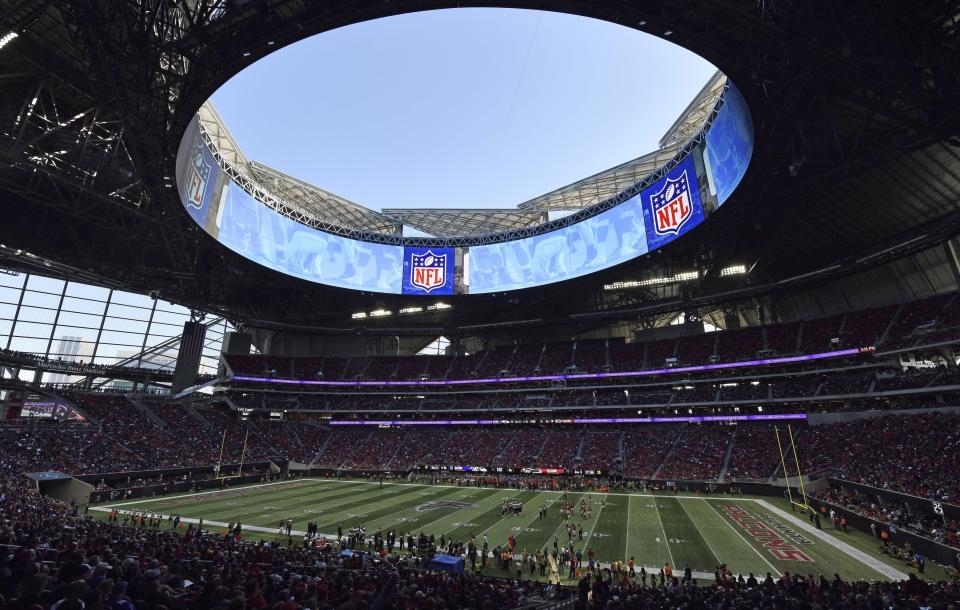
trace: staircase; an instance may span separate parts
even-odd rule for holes
[[[193,405],[183,404],[183,407],[189,415],[201,425],[207,428],[212,428],[212,425]]]
[[[789,442],[790,437],[781,435],[781,443],[786,439],[788,442],[783,447],[783,453],[784,459],[789,465],[789,456],[793,456],[794,444],[802,433],[802,430],[798,430],[796,434],[792,436],[793,440]],[[770,476],[771,481],[777,477],[777,475],[782,473],[783,467],[783,463],[779,462]]]
[[[875,342],[876,345],[880,345],[884,343],[899,317],[906,307],[905,303],[899,306],[882,332]]]
[[[621,473],[623,470],[623,466],[625,463],[626,454],[625,453],[625,439],[626,431],[621,431],[619,438],[619,449],[620,465]]]
[[[332,431],[328,429],[325,440],[319,449],[313,453],[313,455],[310,461],[310,465],[312,465],[316,462],[316,458],[324,453],[330,442],[332,438]]]
[[[550,439],[551,434],[547,434],[543,442],[537,452],[534,456],[534,463],[537,461],[542,454]],[[532,466],[533,464],[527,464]]]
[[[534,366],[533,370],[538,373],[541,369],[541,367],[547,348],[547,344],[545,343],[542,347],[539,354],[537,361]]]
[[[657,479],[664,465],[669,461],[685,431],[682,428],[675,438],[661,462],[657,467],[652,476],[652,478]]]
[[[726,477],[727,472],[730,460],[736,439],[736,429],[729,439],[723,463],[718,477],[718,481],[723,481]]]
[[[588,432],[580,434],[580,440],[577,451],[574,457],[574,461],[578,462],[581,460],[583,451],[587,441],[587,435],[590,433]]]
[[[149,419],[159,428],[165,430],[168,428],[166,422],[159,417],[153,410],[143,403],[137,395],[131,394],[124,394],[124,398],[136,409]]]

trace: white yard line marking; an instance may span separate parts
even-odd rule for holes
[[[661,527],[661,530],[664,536],[664,542],[667,548],[668,554],[670,558],[670,562],[672,566],[676,565],[673,557],[672,552],[668,538],[665,532],[665,530],[658,506],[658,503],[655,498],[653,505],[654,504],[656,514]]]
[[[724,523],[740,537],[748,547],[752,550],[780,577],[781,572],[769,562],[765,556],[761,553],[743,536],[741,532],[734,527],[724,516],[718,509],[705,499],[704,502],[716,512],[720,520]]]
[[[712,547],[700,527],[698,527],[690,515],[688,511],[681,501],[678,500],[678,504],[680,504],[683,509],[685,513],[708,547],[711,552],[714,556],[716,560],[716,565],[722,563],[718,555]]]
[[[659,498],[667,498],[671,497],[689,499],[700,499],[707,498],[732,500],[745,500],[754,498],[741,496],[719,495],[688,495],[666,494],[653,494],[610,492],[602,492],[609,496]],[[441,488],[462,488],[462,486],[454,485],[422,483],[401,483],[391,482],[386,485],[405,486],[432,487]],[[374,485],[378,482],[351,480],[344,481],[331,479],[319,478],[315,480],[332,483],[349,484],[363,484]],[[561,491],[538,490],[539,493],[552,494],[561,494],[565,492]],[[503,488],[499,489],[511,489],[517,492],[528,491],[523,489]],[[589,492],[575,492],[578,493],[591,493]],[[483,488],[486,489],[497,489],[495,488]]]
[[[554,537],[558,538],[558,547],[561,532],[565,534],[567,533],[566,527],[569,521],[561,519],[553,530],[548,534],[544,545],[545,549],[549,547]],[[581,498],[588,494],[585,492],[578,492]],[[568,539],[568,541],[564,547],[565,548],[572,541]],[[578,502],[573,502],[574,507],[578,506]],[[557,501],[555,500],[548,506],[551,506]]]
[[[279,536],[277,527],[267,527],[252,525],[242,525],[242,531],[254,531],[274,534]],[[204,526],[214,526],[226,528],[230,524],[218,521],[204,520]],[[183,517],[180,522],[187,523],[198,524],[200,520],[196,518]],[[111,509],[106,507],[91,507],[89,510],[101,512],[110,512]],[[306,531],[292,530],[290,535],[301,537],[305,535]],[[319,537],[335,540],[336,534],[319,534]],[[167,515],[160,515],[165,519]],[[170,529],[169,527],[159,529]],[[148,530],[152,528],[143,528]]]
[[[757,499],[756,503],[782,518],[803,529],[829,545],[841,551],[849,556],[873,569],[886,577],[897,580],[906,580],[908,575],[898,570],[843,541],[811,525],[803,520],[797,518],[777,508],[763,500]]]
[[[628,497],[627,523],[625,541],[624,558],[626,561],[630,557],[628,552],[629,548],[630,534],[631,510],[631,499],[633,498]]]
[[[592,538],[596,525],[599,521],[603,510],[603,506],[601,503],[601,507],[597,514],[590,531],[581,549],[584,550],[589,548],[589,543]]]
[[[487,533],[491,529],[495,526],[499,524],[509,517],[509,515],[506,517],[502,517],[497,521],[492,524],[480,533],[481,536]],[[524,502],[524,504],[532,503],[541,495],[547,492],[539,492],[527,502]],[[522,533],[522,529],[528,527],[532,524],[537,520],[536,518],[532,519],[522,528],[520,533]],[[558,498],[554,499],[548,506],[552,506],[559,498],[559,495]]]

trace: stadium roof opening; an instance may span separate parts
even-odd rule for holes
[[[561,13],[511,9],[471,8],[420,12],[353,24],[291,44],[250,65],[220,88],[211,99],[247,155],[253,160],[375,210],[443,209],[507,211],[521,203],[658,149],[661,137],[717,69],[697,55],[666,40],[612,23]],[[532,210],[522,219],[515,209],[487,233],[540,220]],[[535,211],[579,209],[582,205],[568,197],[554,202],[538,202]],[[424,221],[407,214],[418,225]]]
[[[596,63],[574,65],[607,75],[608,90],[562,66],[562,76],[544,84],[528,68],[541,36],[592,57],[593,48],[568,31],[566,39],[552,31],[553,19],[616,30],[638,39],[656,39],[619,26],[566,16],[524,11],[456,11],[425,12],[426,20],[439,20],[445,27],[436,41],[406,21],[417,16],[397,17],[340,29],[294,45],[283,52],[303,53],[299,45],[337,37],[363,48],[304,57],[279,75],[288,86],[243,84],[244,74],[258,75],[259,61],[230,82],[222,91],[237,87],[255,101],[267,90],[282,101],[258,104],[256,113],[235,123],[259,146],[282,116],[293,116],[298,127],[323,124],[325,132],[281,144],[288,158],[314,169],[327,186],[341,161],[335,157],[359,154],[375,159],[408,124],[416,106],[426,106],[442,126],[414,126],[414,134],[403,137],[405,158],[413,169],[391,176],[391,163],[367,160],[346,163],[368,183],[386,188],[400,199],[404,184],[421,185],[450,178],[427,161],[444,140],[465,143],[471,154],[487,145],[494,166],[473,161],[454,165],[468,173],[443,191],[458,204],[489,186],[498,163],[516,165],[515,152],[537,167],[553,158],[575,163],[625,153],[578,144],[584,129],[594,131],[609,104],[630,107],[629,116],[603,126],[632,134],[631,126],[648,126],[660,110],[647,112],[644,100],[654,98],[669,111],[673,122],[659,127],[644,153],[642,137],[629,142],[633,159],[511,207],[389,208],[377,211],[280,169],[247,156],[211,101],[202,106],[182,137],[177,160],[177,181],[184,206],[195,222],[227,248],[275,271],[322,284],[368,292],[436,297],[511,291],[580,277],[633,260],[662,248],[696,228],[728,199],[745,173],[753,150],[753,128],[748,107],[736,87],[717,71],[688,91],[681,102],[672,97],[690,77],[679,70],[645,73],[639,65],[664,66],[649,54],[632,63],[640,50],[614,45],[618,53]],[[471,97],[473,82],[485,79],[476,57],[460,52],[471,34],[480,37],[476,30],[491,15],[508,16],[531,27],[515,31],[525,43],[511,42],[510,29],[501,31],[484,50],[496,56],[512,45],[523,49],[519,68],[504,65],[501,71],[514,74],[512,87],[504,83],[478,108],[457,99]],[[540,87],[549,92],[534,108],[539,120],[558,98],[580,99],[586,87],[592,111],[578,110],[572,122],[550,119],[548,144],[560,155],[541,155],[529,146],[535,137],[509,143],[513,113],[523,113],[519,90]],[[377,56],[364,65],[375,74],[351,74],[350,87],[322,77],[350,54],[365,57],[364,50]],[[415,67],[409,80],[373,70],[394,58],[390,51]],[[351,104],[363,108],[364,129],[336,130]],[[286,105],[306,80],[325,84],[293,110]],[[468,117],[448,118],[460,104],[472,108]],[[528,188],[539,174],[524,170],[521,182]],[[397,34],[382,28],[391,23],[405,25]],[[499,106],[508,120],[488,118]],[[446,43],[450,48],[439,63],[435,59]],[[423,89],[427,82],[440,85],[438,92]],[[560,83],[563,95],[549,88]],[[388,112],[399,105],[400,115]]]

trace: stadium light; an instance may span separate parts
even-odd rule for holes
[[[386,317],[392,315],[392,311],[383,309],[377,309],[379,310],[374,310],[369,313],[370,317]]]
[[[423,307],[407,307],[405,308],[401,308],[398,313],[401,314],[419,313],[423,311]]]
[[[18,33],[14,31],[10,31],[1,38],[0,39],[0,49],[4,48],[8,44],[16,38],[18,37]]]
[[[447,304],[442,302],[439,302],[434,304],[427,307],[427,311],[447,310],[452,308],[452,305]]]
[[[720,272],[720,276],[723,277],[737,275],[742,275],[746,274],[746,269],[745,265],[739,264],[741,265],[734,265],[724,268]]]
[[[352,319],[365,319],[368,315],[364,312],[358,312],[351,315]]]
[[[620,290],[634,288],[638,288],[687,281],[695,280],[699,278],[699,272],[695,271],[688,271],[679,273],[671,277],[655,277],[637,281],[621,281],[603,285],[605,290]]]

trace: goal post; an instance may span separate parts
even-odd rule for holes
[[[794,498],[791,488],[791,475],[788,466],[779,431],[779,427],[774,426],[774,430],[778,446],[784,478],[786,482],[786,491],[788,500],[790,504],[805,511],[810,511],[811,509],[808,503],[804,485],[794,437],[789,423],[787,426],[787,432],[796,466],[798,487],[801,493],[802,502]]]
[[[223,475],[223,459],[227,437],[227,428],[225,427],[223,432],[220,451],[218,460],[214,468],[215,472],[215,477],[217,480],[234,478],[242,476],[249,431],[249,423],[245,431],[238,470],[235,475]]]

